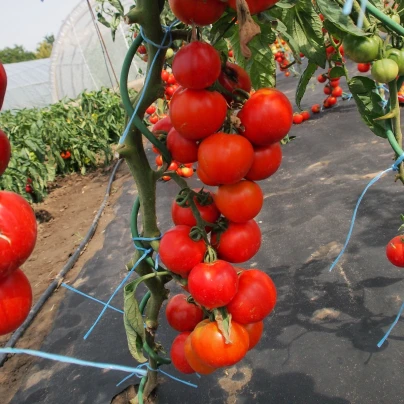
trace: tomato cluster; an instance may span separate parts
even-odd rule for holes
[[[263,319],[272,312],[276,302],[276,288],[270,277],[262,270],[237,268],[233,264],[247,262],[257,253],[261,245],[261,231],[255,219],[263,207],[263,193],[256,181],[266,179],[276,172],[281,163],[282,153],[280,142],[288,133],[292,124],[292,107],[287,97],[278,90],[270,88],[261,89],[251,94],[251,81],[244,69],[230,62],[222,64],[218,52],[209,44],[196,41],[182,47],[175,55],[172,66],[172,72],[178,85],[169,102],[169,115],[156,123],[152,130],[158,136],[163,132],[167,133],[166,144],[174,160],[172,171],[179,162],[185,166],[197,163],[197,175],[204,185],[217,186],[214,191],[182,189],[170,208],[174,225],[161,238],[159,252],[161,261],[190,295],[181,294],[173,297],[168,302],[166,313],[169,324],[180,333],[173,342],[171,355],[174,366],[182,372],[208,374],[221,367],[230,366],[242,359],[258,342],[263,332]],[[220,92],[211,88],[217,81],[221,84]],[[244,94],[245,100],[241,102],[236,94]],[[163,164],[161,156],[157,156],[157,165]]]
[[[4,335],[14,331],[22,324],[28,315],[32,302],[32,292],[30,284],[20,267],[28,258],[32,252],[36,242],[37,230],[36,217],[29,203],[19,195],[9,191],[0,191],[0,335]],[[11,146],[5,133],[0,130],[0,176],[8,166],[11,154]],[[7,78],[3,67],[0,62],[0,109],[3,103],[7,82]]]
[[[323,92],[327,97],[323,102],[323,108],[330,108],[337,103],[337,99],[343,95],[343,91],[340,85],[340,77],[331,78],[329,72],[330,74],[331,68],[327,74],[321,74],[317,76],[317,81],[320,83],[325,83]]]

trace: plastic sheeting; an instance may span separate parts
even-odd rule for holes
[[[4,101],[3,110],[28,108],[37,107],[43,107],[52,103],[52,99],[50,81],[50,59],[43,59],[24,62],[9,64],[4,65],[8,80],[7,89]]]
[[[78,6],[66,17],[53,46],[52,58],[5,65],[8,78],[8,86],[3,109],[16,109],[38,107],[42,107],[58,101],[63,98],[75,98],[85,90],[91,91],[106,87],[112,88],[118,85],[115,76],[119,79],[122,64],[129,46],[125,37],[128,26],[122,23],[117,32],[115,42],[113,42],[110,29],[96,21],[112,63],[111,67],[96,30],[86,0],[81,0]],[[139,57],[135,56],[129,76],[129,82],[137,82],[142,81],[142,74],[138,71],[145,71],[147,65]],[[121,0],[127,13],[129,6],[134,4],[133,0]],[[96,16],[96,0],[89,0]]]
[[[119,81],[121,68],[128,46],[124,31],[128,27],[123,24],[117,29],[115,42],[113,43],[110,29],[97,22],[112,62],[112,68],[110,65],[106,55],[103,50],[88,8],[87,2],[83,0],[71,13],[65,21],[54,44],[51,60],[50,76],[52,91],[52,98],[54,102],[64,97],[74,98],[84,90],[96,90],[102,87],[116,87],[118,84],[115,78],[113,69]],[[144,72],[146,64],[136,56],[129,77],[129,81],[133,81],[141,76],[138,72],[140,67]],[[133,0],[123,0],[125,12],[129,11],[129,6],[134,4]],[[90,2],[95,13],[96,1],[92,0]]]

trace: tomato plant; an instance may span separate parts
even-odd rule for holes
[[[389,59],[385,58],[386,59],[381,59],[374,62],[371,68],[371,73],[373,77],[377,82],[384,83],[388,83],[396,78],[398,74],[399,69],[397,63],[393,59]]]
[[[382,42],[381,38],[377,35],[369,36],[371,37],[362,36],[346,35],[343,40],[343,46],[347,57],[357,63],[368,63],[378,58],[382,46]]]

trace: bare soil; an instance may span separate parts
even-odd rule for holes
[[[86,234],[101,204],[105,194],[113,166],[101,168],[85,176],[77,174],[59,178],[51,187],[50,193],[44,202],[34,205],[38,224],[38,237],[34,252],[22,268],[29,279],[31,283],[35,303],[40,297],[74,252]],[[103,246],[104,238],[104,230],[114,216],[113,206],[120,194],[123,182],[130,177],[126,164],[121,164],[112,187],[108,204],[99,222],[96,233],[74,266],[63,281],[68,283],[74,280],[87,260],[91,258]],[[50,330],[59,305],[65,295],[65,288],[60,288],[55,291],[42,308],[40,312],[28,329],[18,342],[16,347],[31,349],[39,349]],[[0,391],[1,403],[5,404],[9,403],[19,387],[22,380],[32,364],[33,358],[23,355],[16,355],[8,359],[0,371]],[[0,346],[4,346],[12,334],[0,337]]]

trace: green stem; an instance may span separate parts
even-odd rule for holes
[[[353,9],[355,13],[358,16],[362,14],[361,6],[359,4],[357,0],[354,0],[353,3]],[[367,16],[363,16],[363,27],[365,30],[370,26],[370,22],[369,21],[366,17]]]
[[[403,36],[404,34],[404,28],[399,24],[395,22],[381,11],[374,6],[369,2],[367,2],[366,7],[368,12],[374,16],[377,19],[383,23],[396,33]]]
[[[143,395],[145,385],[148,379],[147,375],[145,376],[143,376],[140,383],[137,396],[138,396],[138,403],[140,404],[144,404]]]

